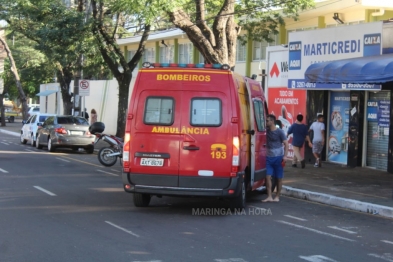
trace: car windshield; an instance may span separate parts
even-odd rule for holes
[[[85,119],[81,117],[74,117],[71,116],[67,117],[58,117],[57,121],[59,125],[60,124],[68,124],[85,125],[89,125],[86,119]]]

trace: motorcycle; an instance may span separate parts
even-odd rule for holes
[[[90,133],[95,134],[96,138],[94,142],[94,145],[98,143],[101,139],[106,142],[111,146],[101,148],[98,153],[98,159],[101,164],[105,166],[113,166],[117,162],[117,158],[120,158],[120,165],[122,165],[122,158],[123,148],[124,144],[122,139],[113,135],[110,135],[102,133],[105,127],[102,122],[96,122],[89,127]]]
[[[117,162],[117,158],[120,158],[120,165],[122,165],[122,163],[123,141],[119,138],[115,136],[111,135],[103,134],[96,134],[96,138],[98,136],[97,142],[102,139],[104,141],[110,144],[110,146],[108,147],[101,148],[98,153],[98,159],[101,164],[105,166],[112,166]]]

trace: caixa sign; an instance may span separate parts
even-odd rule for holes
[[[290,42],[289,45],[289,70],[299,70],[301,69],[302,43],[301,41],[298,41],[294,42]]]
[[[367,101],[367,120],[371,122],[377,122],[378,120],[378,101],[374,100],[371,100]]]

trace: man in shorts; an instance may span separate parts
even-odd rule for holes
[[[276,127],[276,117],[273,115],[268,115],[266,120],[267,130],[267,148],[266,167],[267,171],[266,180],[266,188],[268,197],[261,202],[279,202],[279,198],[281,191],[282,187],[283,171],[283,164],[285,164],[289,147],[286,135],[282,129]],[[274,199],[272,197],[272,177],[277,178],[277,193]]]
[[[313,154],[316,159],[316,161],[314,167],[321,167],[321,153],[323,149],[325,142],[325,126],[323,122],[324,121],[324,117],[321,113],[320,115],[319,113],[317,121],[313,123],[310,127],[309,132],[313,129],[313,134],[312,148]]]

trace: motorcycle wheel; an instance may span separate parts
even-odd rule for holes
[[[106,147],[101,149],[100,149],[98,153],[98,159],[101,164],[105,166],[112,166],[116,163],[117,159],[117,156],[108,156],[106,155],[111,154],[115,152],[112,148]]]

